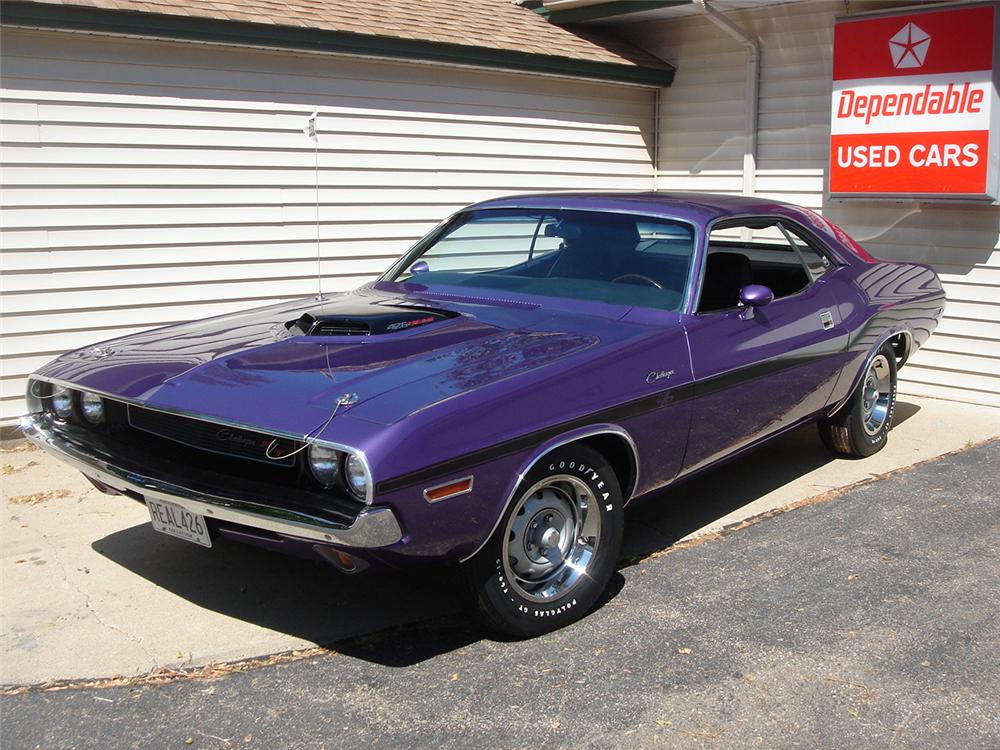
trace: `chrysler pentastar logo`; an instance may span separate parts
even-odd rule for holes
[[[912,22],[907,22],[889,41],[889,47],[894,67],[899,69],[923,67],[929,47],[931,39],[930,35]]]

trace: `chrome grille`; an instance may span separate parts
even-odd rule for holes
[[[295,441],[242,428],[232,427],[212,422],[129,405],[128,410],[128,420],[132,427],[168,440],[206,451],[282,466],[293,466],[295,456],[288,455],[297,448]],[[271,459],[267,454],[270,445],[270,453]]]

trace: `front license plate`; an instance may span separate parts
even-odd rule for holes
[[[207,547],[211,547],[212,543],[203,516],[191,512],[179,505],[161,500],[147,498],[146,503],[151,519],[152,526],[157,531]]]

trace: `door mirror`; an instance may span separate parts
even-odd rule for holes
[[[771,303],[774,299],[774,292],[767,286],[755,284],[750,284],[743,287],[740,291],[739,297],[740,307],[742,308],[741,317],[745,320],[753,319],[756,308],[763,307]]]
[[[739,299],[742,306],[752,308],[764,307],[774,301],[774,292],[768,287],[763,285],[753,284],[749,284],[741,289]]]
[[[429,266],[427,262],[422,260],[416,262],[410,267],[409,272],[412,275],[429,272],[430,270]]]

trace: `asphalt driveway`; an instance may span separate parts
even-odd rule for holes
[[[624,567],[609,601],[584,621],[550,636],[526,642],[490,641],[452,612],[428,623],[335,644],[319,654],[214,677],[98,688],[35,689],[2,697],[2,744],[5,749],[44,747],[553,747],[661,746],[678,747],[876,747],[995,748],[1000,740],[1000,442],[994,441],[723,534]]]

